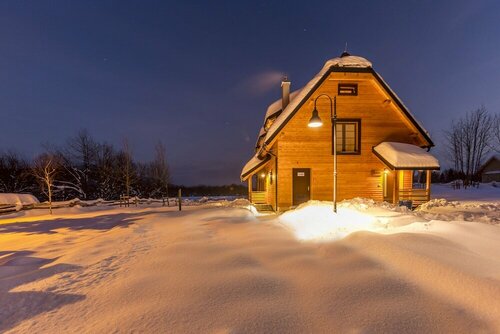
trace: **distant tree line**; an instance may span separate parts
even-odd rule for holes
[[[123,196],[136,196],[146,198],[156,198],[175,197],[180,187],[184,196],[221,196],[246,195],[246,187],[241,185],[211,186],[202,185],[189,187],[180,186],[171,184],[171,175],[167,159],[166,148],[162,142],[158,142],[155,146],[155,154],[153,160],[145,163],[134,160],[132,151],[128,141],[124,140],[119,149],[110,144],[98,142],[85,130],[80,130],[76,136],[69,138],[60,148],[48,147],[31,161],[24,158],[14,151],[0,152],[0,192],[7,193],[31,193],[41,200],[66,200],[76,198],[84,200],[91,200],[101,198],[107,200],[118,199]]]
[[[201,185],[193,186],[171,185],[170,188],[175,196],[177,193],[178,189],[182,189],[182,196],[189,196],[187,197],[196,196],[247,196],[248,189],[246,186],[239,184],[232,184],[228,185],[215,186]]]
[[[452,122],[450,128],[445,131],[446,147],[448,153],[449,159],[453,166],[453,168],[441,174],[440,178],[449,182],[457,179],[462,180],[464,189],[480,180],[479,169],[489,154],[500,152],[500,118],[499,114],[490,114],[484,106],[482,106],[474,110],[467,112],[465,116]]]

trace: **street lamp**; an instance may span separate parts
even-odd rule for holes
[[[317,106],[317,100],[321,97],[326,97],[330,102],[330,111],[331,119],[333,130],[332,129],[333,145],[334,166],[333,181],[333,210],[336,214],[337,210],[337,148],[336,142],[337,138],[336,133],[336,117],[337,119],[336,110],[336,96],[333,97],[333,103],[331,97],[326,94],[321,94],[315,98],[314,103],[314,108],[312,112],[312,116],[307,126],[313,128],[318,127],[322,127],[323,123],[318,113]]]

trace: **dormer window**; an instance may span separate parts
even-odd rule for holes
[[[358,94],[358,86],[357,84],[345,83],[340,83],[338,86],[338,95],[341,96],[357,96]]]

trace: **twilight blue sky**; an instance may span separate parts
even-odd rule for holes
[[[42,149],[41,143],[60,144],[84,127],[97,139],[119,145],[124,137],[128,137],[137,160],[152,159],[154,143],[160,139],[166,143],[174,182],[180,184],[221,184],[239,181],[240,169],[253,152],[253,147],[267,104],[280,97],[279,78],[285,72],[292,81],[292,90],[301,87],[318,72],[326,60],[339,55],[347,40],[351,54],[365,56],[430,132],[439,149],[441,132],[451,121],[483,103],[492,113],[500,111],[500,1],[429,1],[153,1],[12,1],[0,1],[0,150],[15,149],[29,159]]]

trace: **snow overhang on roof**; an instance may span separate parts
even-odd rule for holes
[[[259,168],[263,166],[270,160],[271,156],[267,155],[262,159],[261,160],[258,156],[258,152],[256,155],[251,158],[243,168],[240,176],[242,181],[245,181],[253,172],[258,171]]]
[[[270,117],[279,112],[282,110],[282,98],[280,98],[269,105],[266,111],[265,120],[265,121]],[[289,99],[289,103],[297,96],[301,89],[299,89],[290,93]]]
[[[269,129],[266,136],[266,143],[269,143],[284,123],[286,123],[289,118],[307,97],[315,87],[329,71],[332,67],[345,68],[371,68],[373,64],[363,57],[355,56],[346,56],[344,57],[338,57],[327,61],[320,72],[301,89],[294,92],[296,93],[287,106]],[[269,108],[275,104],[273,103]]]
[[[315,90],[328,75],[331,71],[364,72],[372,73],[379,82],[387,91],[402,111],[421,133],[430,146],[434,146],[429,134],[417,120],[414,116],[402,102],[400,98],[394,93],[378,73],[373,70],[372,63],[363,57],[355,56],[344,56],[335,58],[327,61],[320,72],[300,90],[294,98],[282,112],[268,130],[266,134],[264,143],[267,145],[271,143],[288,121],[295,113],[307,100],[313,94]]]
[[[393,142],[384,142],[374,147],[373,146],[373,151],[378,158],[379,158],[389,167],[396,170],[407,169],[436,170],[440,168],[438,159],[424,149],[412,144]]]

